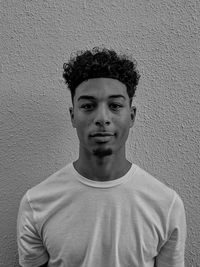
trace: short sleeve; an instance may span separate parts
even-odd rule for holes
[[[43,264],[48,261],[48,254],[45,249],[43,245],[43,243],[39,235],[34,219],[33,212],[30,205],[27,196],[27,192],[22,199],[20,204],[17,221],[17,241],[18,245],[19,263],[22,267],[34,267],[39,266]]]
[[[168,228],[167,239],[166,241],[160,250],[159,254],[156,259],[156,266],[159,267],[183,267],[185,266],[184,261],[185,247],[186,235],[186,222],[185,211],[183,203],[180,197],[175,193],[175,196],[168,215],[167,230]]]

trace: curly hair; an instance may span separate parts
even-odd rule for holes
[[[131,60],[125,55],[118,55],[114,50],[110,50],[105,48],[101,49],[96,47],[91,50],[82,51],[77,53],[75,57],[71,57],[69,63],[64,63],[63,68],[64,69],[63,76],[68,87],[71,92],[72,102],[74,97],[77,86],[83,82],[89,79],[96,78],[111,78],[116,79],[126,85],[128,95],[131,100],[135,94],[136,88],[138,84],[140,76],[138,70],[136,69],[137,63],[135,60]]]

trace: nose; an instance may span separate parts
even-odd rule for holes
[[[106,109],[105,105],[100,106],[97,110],[96,115],[94,121],[95,125],[98,126],[103,126],[107,125],[106,126],[110,125],[111,121],[109,112],[107,108]]]

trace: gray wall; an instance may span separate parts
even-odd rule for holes
[[[63,0],[59,1],[47,0],[34,1],[28,0],[0,0],[0,28],[1,32],[0,43],[0,99],[1,103],[0,116],[1,120],[0,129],[0,166],[1,170],[0,185],[0,267],[17,267],[16,220],[19,202],[26,190],[44,179],[77,157],[78,145],[74,130],[71,126],[68,109],[70,104],[70,97],[62,78],[62,65],[69,57],[71,52],[101,45],[128,53],[137,59],[141,77],[135,102],[138,109],[135,125],[131,131],[127,146],[127,156],[131,160],[177,191],[183,199],[187,213],[188,233],[186,256],[186,267],[200,266],[200,223],[199,141],[200,125],[199,121],[200,81],[200,0],[170,0],[166,1],[158,0],[109,0],[79,0]]]

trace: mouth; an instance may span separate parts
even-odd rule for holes
[[[111,132],[95,132],[91,134],[90,133],[90,137],[94,139],[96,143],[106,143],[110,141],[115,134]]]
[[[103,137],[114,136],[114,133],[110,132],[95,132],[89,135],[92,137]]]

